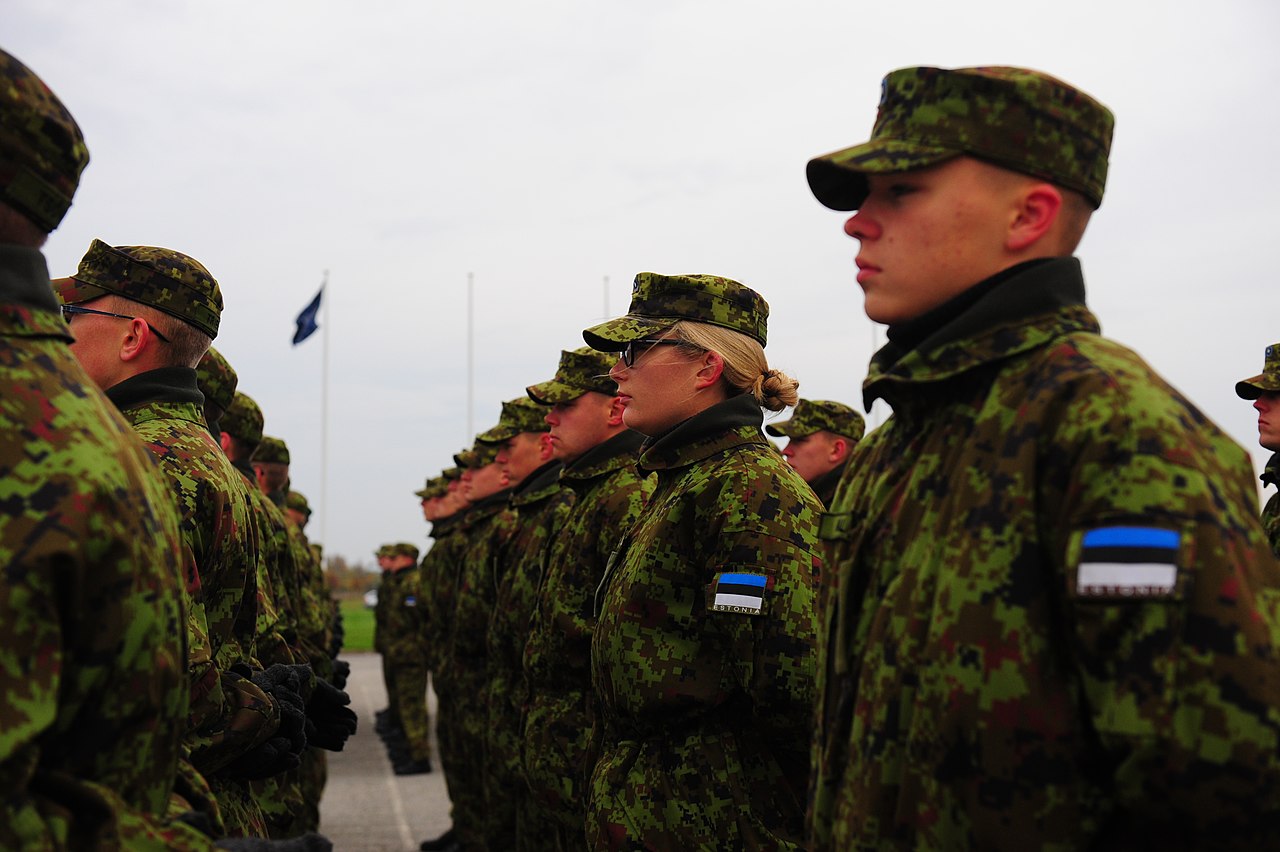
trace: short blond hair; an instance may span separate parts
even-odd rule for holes
[[[718,326],[692,321],[683,320],[674,324],[670,330],[672,337],[698,350],[716,352],[724,362],[723,379],[732,388],[740,393],[751,393],[762,407],[772,411],[780,411],[797,403],[799,383],[784,373],[770,368],[762,346],[755,340],[741,333]]]

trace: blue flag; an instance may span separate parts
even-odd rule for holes
[[[320,308],[323,291],[323,285],[310,303],[300,312],[296,319],[296,330],[292,341],[295,346],[305,340],[319,328],[317,318]]]

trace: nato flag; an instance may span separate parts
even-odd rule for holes
[[[311,301],[300,313],[296,319],[296,330],[292,341],[295,346],[305,340],[318,329],[317,318],[320,308],[323,291],[323,286]]]

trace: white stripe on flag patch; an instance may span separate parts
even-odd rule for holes
[[[762,597],[733,594],[717,593],[714,602],[714,608],[731,607],[736,611],[743,610],[759,613],[762,606]]]
[[[1128,596],[1172,593],[1175,586],[1177,573],[1176,566],[1170,564],[1150,563],[1084,563],[1078,566],[1077,593],[1083,595],[1121,595]]]

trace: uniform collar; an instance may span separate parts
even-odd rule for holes
[[[59,304],[51,285],[44,256],[39,250],[10,244],[0,244],[0,335],[19,337],[51,337],[71,342],[73,338],[66,323],[61,318]]]
[[[537,502],[555,493],[560,487],[559,481],[563,464],[558,460],[550,460],[529,474],[512,493],[510,499],[510,506],[522,506]]]
[[[753,394],[741,394],[718,403],[683,421],[661,435],[648,439],[642,446],[638,463],[641,469],[648,471],[685,467],[734,447],[746,444],[766,445],[767,441],[761,432],[763,413]]]
[[[608,474],[623,467],[635,465],[638,453],[645,439],[640,433],[630,430],[625,430],[590,449],[564,468],[562,478],[567,481],[574,482],[584,481]]]

